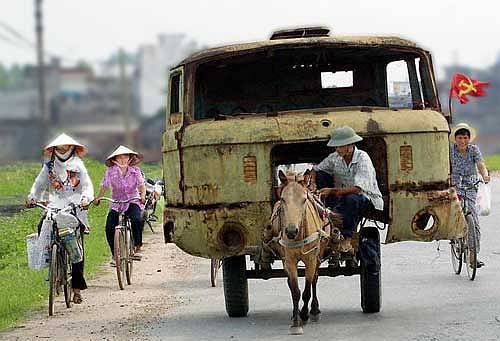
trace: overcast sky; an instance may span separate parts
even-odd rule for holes
[[[385,0],[374,1],[294,0],[265,1],[207,0],[43,0],[45,21],[45,38],[47,50],[71,60],[83,58],[94,61],[107,57],[112,51],[121,46],[133,51],[142,43],[154,43],[158,33],[183,32],[200,43],[213,46],[236,42],[267,39],[272,31],[279,28],[302,25],[325,25],[331,28],[334,34],[360,34],[397,35],[414,40],[421,46],[431,51],[438,71],[444,66],[456,61],[477,67],[489,67],[500,55],[500,6],[498,1],[430,0],[409,1]],[[33,0],[0,0],[0,23],[6,23],[34,42]],[[29,48],[22,49],[4,41],[8,33],[0,25],[0,61],[6,64],[35,61],[35,51]]]

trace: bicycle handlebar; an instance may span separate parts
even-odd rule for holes
[[[83,208],[83,206],[74,204],[70,204],[62,209],[51,207],[36,202],[32,205],[34,206],[28,206],[28,208],[32,208],[37,207],[45,210],[48,211],[50,210],[55,212],[56,213],[64,212],[69,211],[76,208]]]
[[[103,197],[99,199],[102,200],[108,201],[112,203],[123,204],[129,203],[134,200],[141,200],[141,198],[139,197],[134,197],[126,200],[120,201],[122,200],[116,200],[111,198],[105,197]]]

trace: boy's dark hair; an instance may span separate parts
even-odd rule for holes
[[[470,131],[468,129],[462,128],[458,130],[457,130],[454,135],[456,137],[458,135],[465,135],[469,137],[470,139]]]

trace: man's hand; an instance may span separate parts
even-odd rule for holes
[[[319,194],[320,198],[325,198],[338,196],[339,189],[337,188],[323,188],[319,190]]]
[[[95,198],[93,202],[95,206],[99,206],[101,198],[101,196],[100,198],[99,196]]]
[[[146,202],[146,198],[143,196],[142,195],[140,200],[142,204],[145,204]]]
[[[491,179],[489,175],[486,175],[483,179],[486,184],[490,182]]]

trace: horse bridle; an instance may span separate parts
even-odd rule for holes
[[[305,238],[298,240],[293,240],[283,239],[284,227],[282,223],[283,206],[286,204],[282,197],[280,197],[280,205],[278,213],[278,222],[279,230],[278,243],[282,246],[288,248],[301,248],[317,240],[320,240],[323,235],[319,230],[311,234]],[[300,232],[301,230],[306,231],[303,228],[307,206],[307,203],[306,203],[302,212],[300,221],[299,230]],[[315,198],[311,199],[309,192],[305,190],[306,196],[306,200],[312,200],[314,204],[314,199]],[[309,253],[317,249],[319,245],[310,250],[304,253],[305,254]]]

